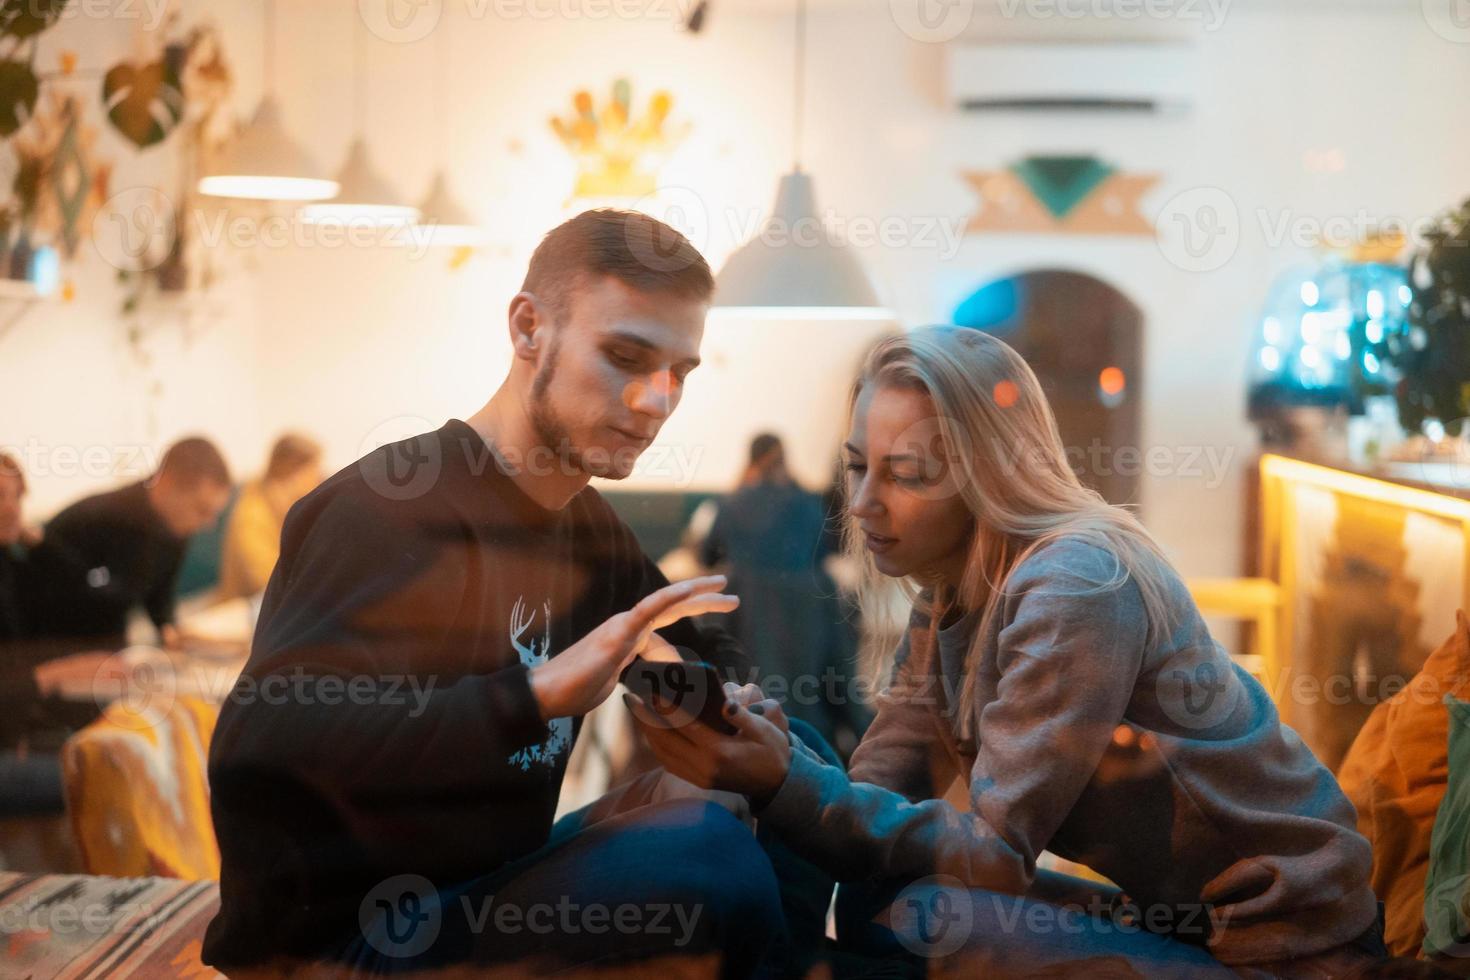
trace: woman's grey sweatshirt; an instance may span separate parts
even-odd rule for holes
[[[1369,885],[1371,846],[1356,830],[1355,811],[1330,773],[1280,718],[1266,691],[1215,643],[1182,580],[1161,562],[1175,625],[1151,643],[1140,589],[1132,579],[1107,589],[1119,566],[1113,553],[1076,536],[1064,536],[1035,551],[1014,569],[983,645],[974,692],[980,717],[974,742],[963,745],[953,732],[952,707],[960,695],[965,657],[980,616],[975,611],[942,631],[915,610],[872,724],[844,774],[797,743],[784,784],[757,816],[839,880],[952,876],[971,887],[1022,895],[1032,883],[1042,849],[1088,866],[1114,880],[1143,913],[1194,919],[1205,909],[1211,952],[1225,964],[1261,963],[1320,952],[1360,936],[1376,919],[1376,899]],[[963,812],[939,798],[960,774],[968,774],[970,812]]]

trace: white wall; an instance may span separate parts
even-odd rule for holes
[[[1185,476],[1146,477],[1141,502],[1146,518],[1189,575],[1238,571],[1244,469],[1255,444],[1244,414],[1245,369],[1254,317],[1272,276],[1310,255],[1266,242],[1259,216],[1420,215],[1464,197],[1470,130],[1458,124],[1455,94],[1470,84],[1470,48],[1436,36],[1413,3],[1368,5],[1237,2],[1216,31],[1178,22],[1031,20],[978,11],[968,35],[978,38],[1122,33],[1188,35],[1197,42],[1202,86],[1194,112],[1176,121],[1112,116],[960,116],[945,106],[939,45],[918,42],[897,28],[887,2],[819,5],[810,16],[805,167],[815,174],[820,202],[844,220],[901,217],[916,236],[938,221],[961,225],[975,204],[961,171],[999,168],[1028,153],[1091,151],[1128,171],[1161,173],[1163,181],[1143,202],[1151,217],[1179,192],[1204,185],[1224,189],[1242,216],[1238,252],[1218,272],[1188,273],[1171,264],[1152,238],[969,237],[950,255],[942,240],[862,250],[880,293],[906,325],[945,320],[962,297],[991,278],[1038,266],[1077,268],[1114,284],[1146,313],[1145,443],[1231,455],[1222,484]],[[150,401],[115,341],[119,326],[95,255],[79,265],[78,280],[99,282],[74,304],[37,310],[0,339],[2,443],[159,441],[196,428],[216,434],[240,471],[253,469],[275,431],[297,426],[321,435],[336,466],[400,427],[472,413],[497,382],[508,359],[503,312],[539,234],[581,206],[568,200],[573,166],[545,124],[579,86],[601,93],[618,74],[633,79],[635,102],[666,86],[695,130],[664,171],[665,202],[697,203],[707,220],[694,222],[698,241],[716,266],[769,204],[778,176],[790,165],[791,22],[780,6],[715,4],[703,35],[687,36],[667,20],[473,19],[457,1],[439,28],[448,32],[451,99],[427,110],[439,35],[410,44],[371,43],[368,128],[374,156],[407,196],[421,196],[435,165],[436,133],[447,126],[457,193],[489,221],[493,244],[457,271],[441,252],[306,246],[228,254],[227,313],[192,347],[159,354],[165,394]],[[820,368],[851,357],[865,338],[842,325],[715,323],[708,342],[765,371],[703,370],[662,444],[700,462],[694,485],[720,487],[732,480],[747,436],[780,421],[812,482],[823,478],[840,424],[840,380]],[[351,4],[282,5],[279,87],[290,127],[330,169],[338,164],[351,131]],[[217,3],[238,75],[242,113],[260,92],[254,5]],[[39,513],[106,480],[35,480]],[[155,169],[164,149],[137,157],[120,148],[118,168]],[[1342,172],[1309,173],[1306,154],[1342,159]]]

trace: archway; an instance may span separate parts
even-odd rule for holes
[[[985,284],[971,294],[956,308],[952,322],[991,333],[1015,348],[1035,371],[1051,403],[1072,466],[1084,483],[1098,490],[1111,504],[1135,504],[1145,457],[1141,444],[1142,342],[1143,315],[1135,303],[1111,285],[1082,273],[1055,268],[1020,273]]]

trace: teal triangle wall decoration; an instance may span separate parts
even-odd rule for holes
[[[1058,220],[1064,219],[1104,181],[1116,171],[1093,156],[1031,156],[1010,167],[1011,171],[1022,180],[1037,199]]]

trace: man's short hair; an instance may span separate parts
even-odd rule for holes
[[[714,278],[706,261],[688,239],[672,227],[641,212],[604,208],[584,211],[548,232],[533,254],[521,289],[535,294],[559,318],[567,315],[571,293],[607,275],[641,292],[670,294],[688,299],[708,301],[714,293]]]
[[[24,473],[18,461],[11,455],[4,453],[0,453],[0,476],[11,476],[18,481],[20,494],[24,495],[27,491],[27,485]]]
[[[188,437],[178,441],[168,448],[154,478],[168,474],[182,486],[192,488],[206,481],[226,488],[232,485],[228,467],[222,455],[212,442],[202,437]]]
[[[271,450],[264,478],[268,481],[272,481],[289,478],[307,466],[318,462],[322,455],[322,447],[314,440],[306,436],[294,433],[288,433],[278,438]]]

